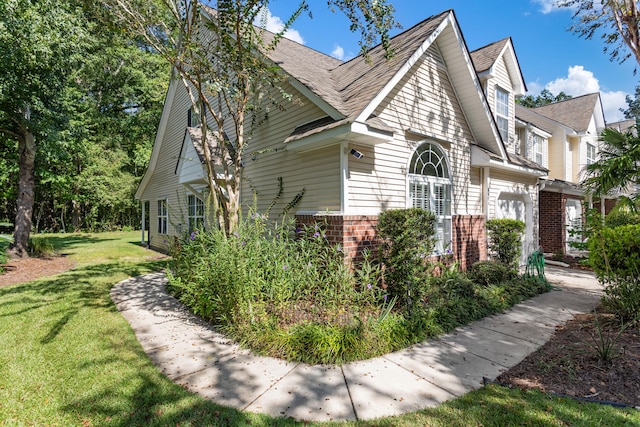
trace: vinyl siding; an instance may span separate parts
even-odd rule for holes
[[[531,205],[527,207],[526,218],[526,240],[525,251],[527,255],[537,249],[538,245],[538,192],[537,179],[534,177],[524,177],[518,174],[512,174],[505,171],[492,170],[490,179],[488,207],[488,219],[499,218],[498,203],[501,195],[518,195],[524,198]]]
[[[481,192],[478,173],[472,178],[470,168],[470,154],[469,143],[474,140],[457,98],[438,48],[434,43],[421,59],[381,104],[375,114],[395,130],[393,141],[379,144],[374,147],[355,147],[365,154],[365,158],[358,160],[349,157],[349,206],[352,212],[378,212],[382,210],[407,207],[407,167],[414,151],[422,142],[436,142],[443,148],[447,156],[454,185],[452,209],[455,213],[479,213]],[[420,135],[405,131],[409,129],[418,131]]]
[[[242,187],[242,201],[245,207],[251,205],[255,190],[259,210],[266,210],[277,195],[279,190],[278,177],[282,177],[283,193],[271,211],[272,216],[279,216],[296,195],[304,189],[304,195],[292,212],[305,212],[340,211],[341,192],[340,187],[340,153],[339,144],[305,153],[297,153],[291,150],[287,150],[284,141],[297,126],[323,117],[327,115],[293,88],[289,86],[285,88],[295,101],[283,103],[284,110],[275,109],[269,113],[268,118],[256,128],[243,160],[245,165],[244,176],[245,180]]]

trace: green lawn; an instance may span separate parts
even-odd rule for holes
[[[540,426],[635,426],[640,425],[640,412],[556,398],[533,392],[523,392],[490,386],[435,408],[398,417],[358,423],[304,423],[247,413],[217,405],[188,392],[163,377],[146,356],[128,325],[109,298],[110,287],[124,279],[160,269],[164,262],[152,259],[158,254],[139,247],[139,232],[46,235],[59,252],[76,260],[76,269],[63,274],[25,284],[0,288],[0,425],[112,426],[283,426],[306,425],[391,426],[496,426],[517,425]]]

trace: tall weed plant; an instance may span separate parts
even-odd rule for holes
[[[329,244],[324,229],[318,225],[300,229],[296,229],[290,220],[270,225],[267,216],[253,212],[249,218],[242,221],[237,232],[227,238],[223,231],[215,229],[194,231],[174,245],[172,270],[169,284],[183,302],[192,307],[196,313],[222,326],[235,325],[248,322],[253,323],[263,320],[269,314],[283,312],[295,306],[313,307],[317,311],[335,310],[339,307],[367,304],[366,286],[357,285],[355,275],[344,261],[344,255],[340,246]]]

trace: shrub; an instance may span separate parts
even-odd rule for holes
[[[596,230],[589,241],[589,262],[593,269],[600,279],[605,279],[612,275],[627,277],[635,275],[640,269],[640,224],[633,225],[625,225],[613,228],[609,227],[601,227]]]
[[[379,251],[381,262],[384,266],[384,279],[389,288],[391,294],[399,297],[410,307],[413,300],[420,299],[420,287],[426,276],[426,264],[435,247],[435,215],[429,211],[417,208],[383,211],[378,218],[377,230],[382,242]]]
[[[45,258],[51,257],[56,255],[56,251],[53,245],[49,239],[42,237],[38,237],[34,238],[30,238],[28,243],[28,247],[30,256]]]
[[[622,321],[637,321],[640,317],[640,224],[634,225],[624,225],[612,228],[608,227],[600,227],[593,234],[589,242],[589,262],[600,281],[605,286],[603,301]]]
[[[525,227],[524,222],[512,219],[494,219],[487,220],[486,224],[489,240],[488,249],[493,259],[501,262],[515,269],[518,268],[521,251],[521,246],[522,238]]]
[[[467,271],[469,278],[479,285],[484,286],[501,283],[514,278],[515,274],[512,268],[505,264],[499,261],[478,261],[472,265],[468,272]]]

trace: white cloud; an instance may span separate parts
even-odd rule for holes
[[[585,70],[583,66],[576,65],[569,68],[567,77],[562,77],[548,83],[545,88],[550,91],[553,95],[557,95],[561,92],[571,96],[575,97],[591,93],[600,92],[605,118],[607,122],[614,122],[624,119],[623,113],[619,109],[627,109],[626,97],[627,93],[620,91],[601,91],[599,81],[591,71]]]
[[[343,60],[345,55],[344,48],[338,45],[337,44],[331,53],[331,56],[340,60]]]
[[[628,109],[628,105],[626,102],[626,97],[628,94],[622,91],[613,91],[611,92],[601,92],[601,97],[606,121],[610,123],[613,122],[624,120],[624,114],[620,111],[620,107],[624,110]]]
[[[575,10],[577,6],[575,5],[562,7],[558,6],[558,3],[563,3],[567,0],[531,0],[532,3],[540,5],[542,14],[546,14],[550,13],[564,9]]]
[[[568,76],[560,78],[548,83],[545,88],[555,95],[563,92],[568,95],[574,96],[578,96],[590,93],[598,92],[600,89],[599,82],[592,72],[584,69],[584,66],[576,65],[568,68]]]
[[[258,15],[254,24],[271,32],[276,33],[280,31],[284,28],[284,23],[281,18],[277,16],[273,16],[268,8],[263,8],[262,12]],[[300,33],[294,29],[290,28],[284,33],[284,37],[301,44],[305,44],[304,40]]]
[[[532,2],[540,5],[542,9],[541,10],[542,13],[547,14],[559,9],[557,5],[557,0],[532,0]]]

